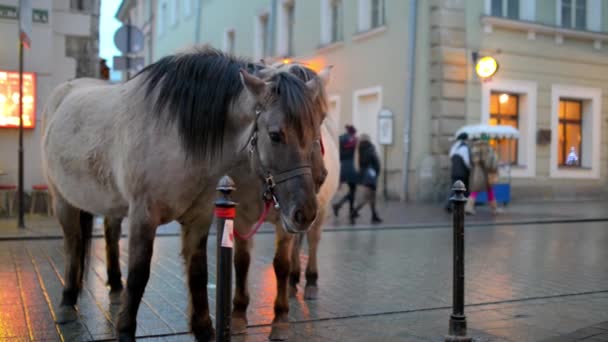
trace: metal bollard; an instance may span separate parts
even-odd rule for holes
[[[217,272],[216,291],[216,342],[226,342],[231,340],[231,301],[232,297],[231,293],[232,283],[232,250],[234,242],[233,227],[233,222],[236,212],[235,208],[236,203],[231,200],[230,195],[236,189],[233,181],[229,176],[224,176],[219,182],[216,189],[220,192],[220,196],[215,202],[215,212],[217,224],[217,249],[216,268]]]
[[[473,340],[467,336],[467,330],[466,317],[464,313],[464,282],[465,278],[464,265],[464,218],[465,216],[464,209],[467,199],[464,195],[466,191],[465,184],[461,181],[456,181],[452,187],[453,194],[450,199],[453,204],[453,277],[453,312],[450,317],[449,328],[449,334],[445,340],[450,342],[457,341],[461,342]]]

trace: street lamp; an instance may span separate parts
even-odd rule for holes
[[[479,57],[474,53],[473,57],[475,61],[475,71],[478,76],[479,77],[484,80],[489,78],[493,76],[497,71],[499,67],[498,63],[494,57],[490,56],[485,56],[478,59],[475,57]]]

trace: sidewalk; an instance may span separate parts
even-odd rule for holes
[[[487,206],[478,206],[476,215],[466,217],[466,226],[519,224],[608,220],[608,201],[578,201],[574,202],[542,202],[514,203],[505,208],[503,213],[493,216]],[[384,221],[381,225],[371,225],[370,213],[368,208],[363,209],[355,225],[350,225],[347,215],[348,210],[346,206],[342,208],[339,217],[335,218],[330,209],[324,230],[365,229],[373,229],[377,227],[401,229],[406,228],[421,228],[450,227],[452,223],[452,216],[446,212],[440,204],[394,202],[379,202],[378,206],[380,214]],[[62,233],[56,218],[37,215],[27,215],[25,219],[27,229],[18,229],[15,218],[6,218],[0,219],[0,240],[23,239],[62,238]],[[174,235],[179,234],[179,224],[172,222],[159,228],[158,235]],[[102,235],[102,220],[96,220],[94,235]],[[270,225],[264,225],[261,230],[268,232],[273,230]],[[123,234],[127,231],[123,222]]]

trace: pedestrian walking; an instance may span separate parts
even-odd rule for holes
[[[357,172],[354,161],[354,157],[357,144],[356,128],[351,125],[345,125],[346,132],[339,137],[340,163],[340,186],[345,182],[348,186],[348,192],[338,202],[333,205],[333,211],[336,218],[339,214],[340,209],[347,201],[349,205],[349,216],[354,211],[354,203],[358,178]]]
[[[452,212],[452,202],[450,201],[451,193],[451,188],[454,183],[459,180],[463,182],[468,192],[469,186],[469,181],[471,165],[470,160],[470,148],[467,142],[468,138],[468,133],[460,133],[451,147],[449,154],[451,165],[451,178],[450,189],[445,208],[448,212]]]
[[[355,165],[357,165],[359,169],[359,184],[363,186],[364,195],[361,202],[357,204],[355,208],[351,213],[350,221],[353,225],[356,219],[359,215],[359,211],[367,204],[369,204],[372,214],[371,223],[376,224],[383,222],[379,216],[376,209],[376,193],[378,176],[380,171],[380,164],[377,152],[370,138],[367,134],[361,134],[359,140],[358,146],[355,153]]]
[[[472,145],[470,154],[471,160],[471,171],[470,180],[471,192],[465,207],[465,213],[475,215],[475,202],[479,192],[485,190],[487,191],[488,201],[494,215],[499,211],[492,186],[497,177],[498,159],[495,151],[489,144],[488,135],[482,134],[481,139],[474,139]]]

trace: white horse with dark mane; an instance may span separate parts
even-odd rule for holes
[[[57,216],[63,229],[66,257],[65,283],[62,300],[63,311],[60,319],[74,319],[75,305],[80,292],[92,227],[93,214],[103,215],[116,221],[129,216],[129,254],[127,284],[121,298],[121,307],[117,322],[117,339],[130,342],[135,339],[137,311],[149,276],[156,227],[176,219],[182,226],[182,248],[191,300],[191,329],[198,341],[210,341],[214,334],[208,308],[206,243],[212,216],[218,178],[232,170],[243,170],[248,174],[255,173],[261,188],[272,193],[280,204],[279,216],[282,228],[291,233],[302,232],[309,228],[319,212],[316,194],[314,151],[324,114],[315,110],[317,98],[323,93],[322,77],[305,82],[288,71],[269,73],[266,77],[251,75],[257,70],[251,62],[230,57],[208,47],[167,57],[147,67],[133,79],[123,84],[109,85],[98,80],[82,79],[63,83],[54,90],[44,110],[42,147],[43,163]],[[120,288],[120,273],[110,275],[110,285],[116,290]],[[268,177],[282,180],[269,189]],[[110,236],[111,248],[117,248],[117,240]]]

